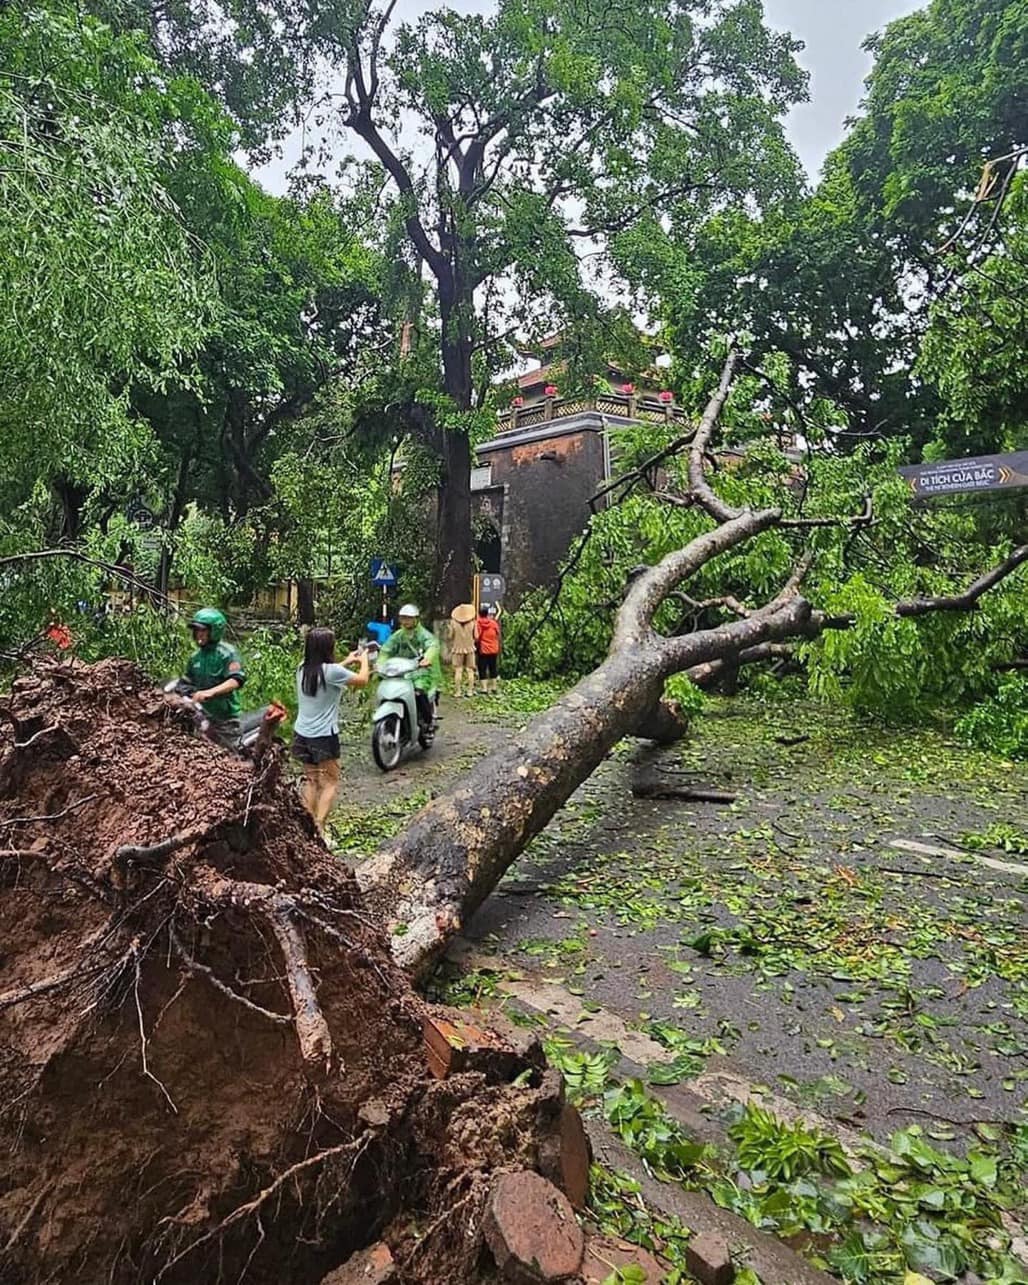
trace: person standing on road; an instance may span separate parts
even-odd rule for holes
[[[293,755],[303,766],[305,779],[302,794],[304,804],[322,833],[334,800],[340,777],[339,709],[344,687],[363,688],[369,681],[369,656],[367,650],[351,653],[341,665],[335,661],[335,632],[325,628],[311,628],[306,635],[304,658],[296,673],[296,687],[298,710],[291,749]],[[357,673],[344,667],[354,663],[360,664]]]
[[[501,649],[501,634],[499,622],[487,607],[483,605],[479,610],[479,615],[474,627],[478,665],[478,675],[482,685],[483,693],[490,694],[495,693],[498,674],[498,662]]]
[[[451,613],[451,621],[450,650],[453,669],[454,696],[460,698],[464,684],[468,688],[463,694],[469,698],[473,696],[474,689],[476,648],[475,643],[475,612],[473,604],[459,604]]]
[[[239,692],[245,681],[245,672],[239,651],[223,639],[228,621],[220,610],[208,607],[197,611],[190,622],[189,627],[197,647],[189,661],[186,673],[187,682],[195,689],[190,698],[203,707],[208,720],[208,736],[217,743],[231,749],[237,748],[241,733]]]

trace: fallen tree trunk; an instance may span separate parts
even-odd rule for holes
[[[623,737],[637,734],[667,743],[684,730],[681,718],[661,699],[666,678],[683,671],[703,685],[726,677],[742,666],[780,655],[782,643],[852,626],[852,617],[833,617],[815,609],[799,592],[813,557],[801,547],[791,576],[778,595],[762,607],[748,607],[730,598],[720,599],[739,619],[674,637],[659,633],[652,622],[668,597],[682,597],[679,587],[712,559],[775,527],[794,531],[828,525],[833,519],[785,518],[779,509],[733,508],[718,496],[705,476],[710,443],[731,386],[738,356],[732,353],[695,432],[679,439],[688,450],[688,488],[677,502],[702,510],[718,525],[633,577],[619,612],[608,658],[552,707],[472,769],[452,790],[425,806],[399,835],[359,868],[358,879],[367,902],[393,929],[393,956],[414,975],[429,968],[529,842]],[[973,583],[965,593],[895,604],[897,616],[916,616],[939,610],[973,610],[979,598],[1028,559],[1028,545]],[[866,527],[875,521],[870,498],[866,497],[860,514],[838,517],[840,527]]]
[[[623,737],[651,730],[666,677],[723,653],[752,646],[765,639],[800,634],[811,617],[810,608],[791,584],[769,607],[721,628],[671,640],[659,637],[645,623],[661,600],[652,583],[657,572],[671,584],[709,555],[712,543],[725,547],[744,538],[767,515],[755,514],[734,520],[672,556],[634,588],[622,610],[621,625],[608,659],[547,711],[474,767],[454,789],[424,807],[401,834],[358,868],[358,879],[367,902],[383,919],[402,929],[393,939],[394,957],[408,970],[417,974],[430,967],[523,849]],[[674,714],[666,710],[659,723],[666,733]]]
[[[358,879],[368,905],[386,921],[403,928],[393,939],[394,954],[403,965],[417,972],[431,965],[461,925],[493,889],[508,866],[624,735],[630,733],[657,702],[664,682],[656,656],[639,649],[611,658],[552,707],[473,768],[457,787],[421,810],[399,837],[358,868]]]

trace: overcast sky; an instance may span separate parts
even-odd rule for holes
[[[768,24],[790,32],[806,44],[798,59],[811,76],[810,91],[811,101],[795,110],[788,121],[791,139],[812,179],[816,179],[825,155],[842,139],[845,119],[855,113],[863,92],[863,81],[871,66],[871,58],[860,48],[867,34],[879,30],[893,20],[923,6],[926,0],[763,0]]]
[[[872,63],[861,47],[866,36],[894,19],[921,7],[928,0],[764,0],[767,21],[773,26],[788,31],[805,43],[798,60],[811,75],[810,102],[794,110],[788,122],[790,136],[812,180],[816,179],[825,156],[843,137],[845,118],[855,113],[863,93],[863,81]],[[298,159],[299,137],[287,139],[283,155],[256,172],[258,179],[273,192],[285,191],[288,170]],[[436,3],[446,3],[461,11],[489,10],[489,0],[398,0],[395,11],[397,21],[410,20]],[[361,150],[348,138],[344,150]]]

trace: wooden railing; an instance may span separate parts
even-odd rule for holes
[[[647,422],[675,422],[685,420],[684,411],[670,402],[662,402],[656,398],[619,393],[603,393],[574,398],[547,397],[543,402],[521,407],[512,407],[498,415],[498,433],[504,433],[544,424],[582,414],[593,413]]]

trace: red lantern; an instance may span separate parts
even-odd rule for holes
[[[658,398],[661,403],[667,404],[673,402],[674,398],[673,392],[669,390],[663,390],[658,393]]]
[[[622,384],[621,389],[622,393],[629,395],[635,394],[635,385],[629,382]]]
[[[518,408],[524,405],[524,398],[521,396],[515,396],[511,401],[511,406],[514,408]]]
[[[557,386],[553,384],[547,384],[544,388],[544,395],[548,397],[556,396],[558,391]]]

